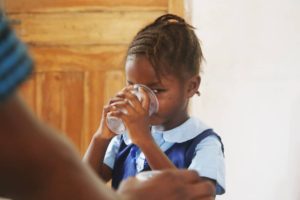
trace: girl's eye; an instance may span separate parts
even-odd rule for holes
[[[152,91],[156,94],[160,93],[165,91],[165,89],[152,89]]]

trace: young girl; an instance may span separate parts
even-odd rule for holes
[[[196,170],[200,176],[213,182],[216,186],[216,194],[224,194],[225,188],[223,145],[219,136],[199,120],[189,116],[188,111],[189,99],[198,92],[201,79],[199,75],[202,53],[199,42],[192,27],[181,18],[175,15],[167,14],[160,17],[137,33],[128,49],[125,67],[127,86],[114,97],[104,109],[100,126],[93,138],[84,157],[84,161],[89,163],[106,182],[112,179],[112,187],[117,188],[122,180],[128,177],[133,176],[142,171],[153,170],[161,170],[171,168],[186,168]],[[142,84],[147,86],[155,92],[159,103],[159,108],[158,112],[148,117],[149,99],[145,98],[142,102],[131,92],[134,84]],[[107,116],[117,117],[123,120],[126,128],[126,134],[116,135],[107,128],[106,121]],[[146,96],[145,91],[141,91]]]

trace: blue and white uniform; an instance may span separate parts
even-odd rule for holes
[[[178,168],[185,168],[195,170],[203,177],[207,177],[216,181],[216,194],[223,194],[225,191],[225,175],[224,152],[223,145],[219,136],[210,128],[196,118],[192,117],[179,126],[171,130],[165,131],[161,131],[152,126],[151,133],[156,143],[160,148]],[[113,187],[117,188],[120,181],[130,176],[133,176],[142,171],[151,170],[145,158],[145,156],[131,141],[127,134],[119,135],[112,139],[111,143],[109,145],[103,162],[113,170],[113,179],[112,183]]]

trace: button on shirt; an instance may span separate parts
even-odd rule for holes
[[[220,142],[216,136],[209,136],[204,139],[196,146],[195,151],[195,155],[188,169],[196,170],[201,176],[216,180],[217,184],[216,191],[217,194],[223,194],[225,191],[225,169],[224,158]],[[173,129],[166,131],[162,131],[155,127],[151,127],[151,133],[156,143],[160,148],[164,152],[176,143],[181,143],[192,139],[206,130],[210,128],[205,124],[195,117],[191,117],[185,122],[179,126]],[[105,154],[104,163],[113,170],[115,158],[118,152],[121,142],[121,134],[112,139]],[[136,151],[136,168],[138,172],[142,171],[144,169],[145,159],[145,155],[140,151]],[[128,135],[124,133],[123,138],[126,145],[128,145],[132,143]]]

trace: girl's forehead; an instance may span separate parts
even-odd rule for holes
[[[143,56],[129,56],[131,57],[127,58],[125,66],[125,71],[127,79],[133,80],[131,81],[138,81],[142,80],[147,81],[154,81],[158,80],[156,73],[151,64],[147,58]]]
[[[147,57],[143,55],[131,55],[127,57],[125,65],[125,69],[141,70],[145,71],[149,70],[153,70],[154,72],[154,69],[151,63]]]
[[[147,85],[162,84],[167,84],[170,82],[178,81],[178,79],[175,75],[169,74],[161,74],[159,78],[158,77],[153,67],[148,59],[144,56],[129,56],[126,61],[125,68],[125,72],[127,81],[131,83],[138,83]]]

